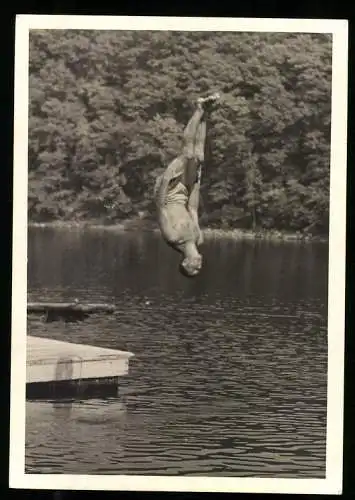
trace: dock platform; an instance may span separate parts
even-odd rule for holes
[[[81,321],[87,318],[92,314],[113,314],[116,310],[115,304],[108,304],[104,303],[98,304],[96,303],[82,304],[77,300],[70,303],[44,302],[31,302],[27,304],[27,314],[39,314],[43,316],[46,322],[59,321],[57,320],[72,321]]]
[[[26,397],[30,399],[86,398],[104,395],[116,396],[118,391],[119,378],[128,374],[129,366],[129,361],[133,354],[129,352],[65,342],[39,337],[27,336]]]

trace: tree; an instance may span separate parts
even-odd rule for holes
[[[31,220],[94,220],[109,223],[134,217],[150,218],[153,210],[152,191],[157,174],[180,152],[183,129],[191,114],[194,100],[199,94],[219,90],[222,94],[222,103],[212,117],[209,129],[202,190],[205,224],[256,229],[268,228],[328,233],[330,139],[331,37],[327,35],[288,33],[172,32],[133,31],[35,30],[30,35],[29,172],[29,216]]]

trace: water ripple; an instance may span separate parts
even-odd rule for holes
[[[26,449],[26,472],[31,473],[196,475],[325,478],[327,367],[326,277],[328,253],[320,247],[276,245],[255,246],[237,242],[224,246],[223,240],[209,243],[205,248],[207,267],[200,279],[191,282],[178,276],[170,249],[166,249],[157,238],[147,235],[136,245],[133,237],[84,233],[73,242],[69,234],[62,232],[59,240],[50,233],[31,233],[29,239],[29,300],[63,300],[104,301],[116,303],[118,313],[113,316],[94,315],[81,323],[43,323],[40,318],[29,317],[28,334],[131,351],[135,353],[128,377],[122,380],[120,400],[94,401],[55,406],[48,402],[27,402]],[[292,252],[292,266],[288,261]]]

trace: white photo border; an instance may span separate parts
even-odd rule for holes
[[[348,20],[297,19],[165,17],[34,15],[18,15],[16,19],[15,64],[13,227],[11,371],[9,488],[64,490],[68,489],[83,490],[221,492],[323,494],[340,494],[342,490],[343,429],[344,359],[345,314],[346,209],[347,121],[348,69]],[[25,474],[25,422],[27,295],[27,222],[28,158],[29,34],[31,29],[51,29],[141,30],[268,32],[328,33],[332,35],[332,99],[330,198],[329,257],[328,328],[328,364],[326,474],[326,479],[233,478],[114,475],[89,475]]]

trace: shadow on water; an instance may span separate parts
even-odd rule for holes
[[[325,477],[325,461],[327,344],[327,245],[321,244],[250,242],[211,239],[203,247],[205,267],[198,278],[189,281],[177,272],[179,258],[154,234],[116,233],[112,232],[36,230],[29,233],[29,300],[71,300],[115,302],[118,313],[112,316],[94,315],[83,322],[45,324],[35,317],[29,317],[28,334],[127,350],[136,354],[130,365],[130,375],[122,380],[121,390],[125,411],[120,414],[117,401],[72,406],[68,417],[63,409],[56,413],[48,403],[27,403],[26,464],[28,472],[220,475],[272,477]]]

